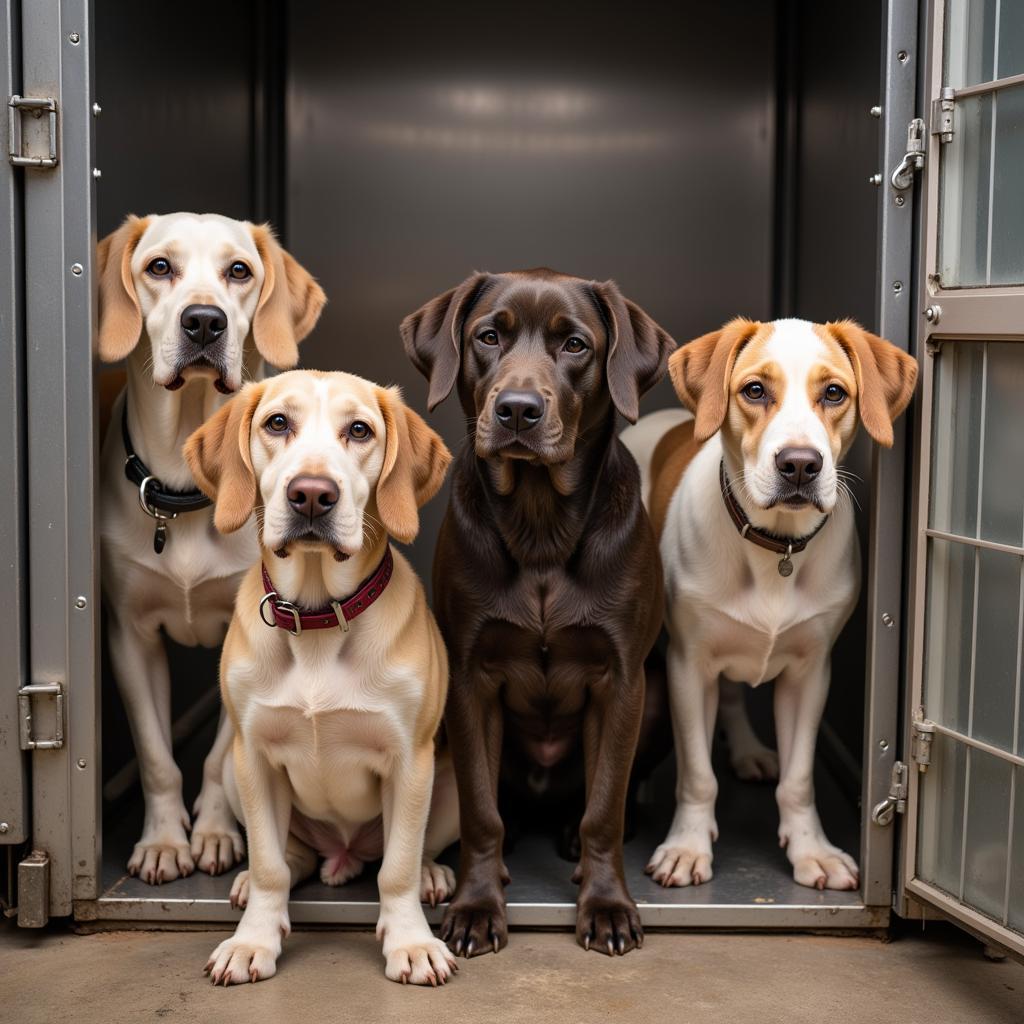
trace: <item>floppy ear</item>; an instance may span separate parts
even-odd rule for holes
[[[283,369],[294,367],[298,361],[298,345],[310,332],[318,320],[326,300],[323,290],[315,280],[279,243],[268,225],[250,225],[250,231],[264,267],[264,279],[252,327],[255,343],[260,355],[276,368]]]
[[[676,342],[654,320],[634,303],[624,298],[613,281],[592,284],[594,291],[607,323],[610,335],[606,366],[608,384],[612,399],[619,412],[632,424],[639,418],[639,398],[664,376],[669,355],[676,349]]]
[[[398,388],[377,388],[378,401],[385,421],[386,439],[385,456],[376,491],[376,502],[381,521],[389,534],[403,543],[410,543],[418,533],[419,524],[418,509],[435,495],[442,483],[452,456],[443,441],[418,414],[404,404]]]
[[[429,381],[428,408],[430,412],[449,395],[457,378],[461,361],[461,332],[464,321],[491,275],[477,271],[457,286],[431,300],[415,312],[405,317],[400,326],[400,332],[407,355],[413,364]]]
[[[215,501],[214,524],[221,533],[230,533],[242,528],[254,509],[256,497],[256,481],[250,453],[250,432],[253,415],[263,395],[265,381],[249,384],[223,406],[186,440],[183,451],[193,477],[202,491]]]
[[[679,400],[695,414],[694,437],[700,443],[706,441],[722,427],[728,407],[729,395],[729,381],[739,352],[761,326],[758,322],[737,318],[720,329],[689,342],[675,352],[669,360],[670,377]]]
[[[142,334],[142,315],[131,271],[131,261],[137,246],[151,219],[129,215],[118,229],[101,240],[97,246],[98,300],[98,355],[104,362],[116,362],[126,357],[136,346]]]
[[[853,367],[857,384],[859,414],[865,429],[874,440],[885,447],[891,447],[893,443],[893,422],[904,410],[912,397],[918,375],[918,363],[914,358],[888,341],[863,329],[853,320],[826,323],[826,329],[846,353]]]

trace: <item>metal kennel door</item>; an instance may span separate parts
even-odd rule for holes
[[[914,610],[908,739],[909,787],[903,873],[906,892],[981,935],[1024,955],[1024,700],[1022,696],[1022,633],[1024,622],[1024,249],[1024,5],[1012,0],[933,0],[929,14],[930,61],[926,72],[925,199],[919,290],[923,385],[919,396],[920,434],[917,448]]]

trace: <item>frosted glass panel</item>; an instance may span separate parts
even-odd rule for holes
[[[966,768],[966,750],[962,745],[938,733],[933,741],[932,762],[921,786],[920,825],[917,850],[918,870],[920,877],[955,896],[959,896],[963,831],[963,814]]]
[[[946,84],[958,88],[1024,72],[1024,5],[1018,0],[949,0],[945,22]]]
[[[969,773],[967,811],[965,824],[966,838],[964,857],[964,901],[1001,921],[1005,904],[1009,823],[1008,813],[1012,765],[977,749],[970,749],[968,753]]]
[[[985,435],[983,458],[983,486],[980,535],[983,539],[1015,546],[1024,545],[1024,343],[1007,342],[997,343],[991,342],[987,344]],[[1018,185],[1020,206],[1024,211],[1024,178]],[[1016,242],[1024,251],[1024,234]]]
[[[1024,932],[1024,768],[1016,767],[1015,772],[1014,826],[1012,836],[1012,848],[1009,859],[1010,868],[1009,889],[1010,896],[1008,918],[1008,925]]]

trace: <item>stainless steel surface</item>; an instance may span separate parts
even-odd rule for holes
[[[99,842],[99,785],[95,770],[73,770],[77,757],[98,763],[98,636],[94,609],[98,592],[94,511],[95,452],[91,338],[93,323],[92,256],[96,240],[93,226],[91,36],[89,0],[36,0],[22,6],[23,94],[55,97],[60,109],[61,161],[55,170],[24,169],[27,385],[29,637],[30,679],[66,681],[67,741],[61,749],[32,752],[33,845],[50,855],[50,915],[69,914],[73,898],[95,897]],[[87,595],[90,609],[73,609],[73,595]],[[72,30],[82,33],[81,45],[72,45],[65,36]],[[76,276],[70,270],[75,262],[91,270]]]
[[[0,634],[0,817],[8,826],[0,832],[0,845],[21,844],[28,837],[27,760],[19,745],[17,691],[27,679],[26,648],[25,579],[24,341],[22,203],[21,177],[27,172],[14,169],[7,161],[0,161],[0,376],[0,409],[3,415],[3,455],[0,459],[0,562],[7,578],[4,621]],[[0,94],[10,95],[20,88],[20,37],[16,37],[15,0],[0,0]]]
[[[60,682],[32,683],[22,687],[18,693],[19,738],[22,751],[43,750],[59,750],[64,744],[64,700],[63,687]],[[49,738],[42,738],[43,733],[37,725],[36,720],[40,715],[36,712],[34,697],[54,697],[52,712],[49,717],[51,724]]]
[[[580,19],[570,8],[526,0],[481,49],[477,9],[464,1],[433,10],[408,2],[392,5],[289,5],[288,172],[288,240],[293,253],[319,277],[330,299],[317,329],[301,348],[303,365],[349,370],[384,383],[400,383],[411,405],[425,412],[426,384],[403,355],[397,328],[402,317],[477,269],[499,270],[545,265],[587,277],[616,278],[622,289],[683,343],[740,313],[762,318],[770,314],[774,98],[773,5],[740,0],[700,6],[639,3],[617,9],[615,17]],[[410,554],[420,576],[429,581],[434,540],[447,499],[444,492],[423,509],[421,534]],[[463,414],[454,396],[428,418],[454,449],[467,442]],[[644,411],[677,403],[666,382],[646,400]]]
[[[913,118],[908,126],[906,150],[898,165],[894,169],[890,177],[891,186],[898,191],[905,191],[913,185],[915,173],[923,169],[925,160],[925,124],[922,118]]]
[[[8,103],[9,112],[9,160],[12,165],[45,168],[55,167],[58,162],[58,108],[54,98],[37,98],[12,95]],[[38,155],[30,154],[25,143],[25,123],[22,116],[25,111],[36,121],[45,122],[45,139]]]
[[[18,908],[17,922],[20,928],[43,928],[49,921],[50,858],[45,851],[36,849],[18,864],[17,876]]]

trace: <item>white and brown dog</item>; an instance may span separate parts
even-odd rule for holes
[[[131,218],[99,243],[99,357],[106,361],[127,360],[127,383],[113,409],[101,456],[100,510],[102,586],[109,617],[109,647],[113,670],[127,711],[139,764],[145,803],[144,829],[127,865],[130,872],[153,884],[190,874],[195,866],[216,875],[244,855],[241,837],[224,796],[221,767],[230,743],[230,725],[224,715],[213,749],[207,757],[190,841],[180,773],[172,755],[170,677],[161,630],[181,645],[219,646],[229,621],[240,576],[258,554],[254,528],[225,539],[214,531],[208,499],[198,491],[181,451],[184,440],[248,378],[262,377],[263,360],[283,369],[297,363],[297,345],[314,326],[326,299],[313,278],[279,245],[268,228],[213,215],[177,214]]]
[[[781,777],[776,792],[780,815],[779,835],[798,883],[819,888],[855,889],[860,878],[855,860],[827,840],[815,808],[813,762],[818,728],[829,686],[831,649],[858,598],[860,564],[853,512],[840,464],[861,422],[875,442],[892,445],[892,423],[910,401],[918,372],[915,359],[849,321],[821,325],[795,319],[761,323],[740,319],[679,349],[668,362],[674,387],[693,418],[682,410],[652,414],[624,432],[623,439],[641,466],[645,498],[660,542],[667,589],[668,672],[677,758],[677,808],[668,834],[646,869],[663,886],[699,884],[712,878],[712,844],[718,835],[715,814],[717,785],[709,755],[721,680],[754,685],[775,679],[774,705]]]
[[[418,508],[439,490],[451,456],[438,435],[401,402],[400,394],[348,374],[296,370],[248,387],[192,436],[184,449],[194,476],[216,501],[215,524],[222,533],[236,532],[256,511],[261,547],[240,587],[221,662],[222,696],[235,728],[234,755],[224,771],[229,800],[247,830],[250,866],[235,879],[231,901],[246,908],[236,933],[217,947],[206,966],[215,983],[229,984],[271,977],[289,927],[288,890],[313,872],[321,855],[321,881],[339,885],[383,854],[378,880],[382,905],[378,924],[389,979],[420,984],[445,983],[455,966],[447,946],[431,934],[420,901],[444,901],[455,886],[453,873],[432,859],[458,836],[458,803],[449,758],[435,759],[435,741],[449,684],[446,651],[420,582],[404,557],[391,549],[390,537],[409,543],[418,531]]]

